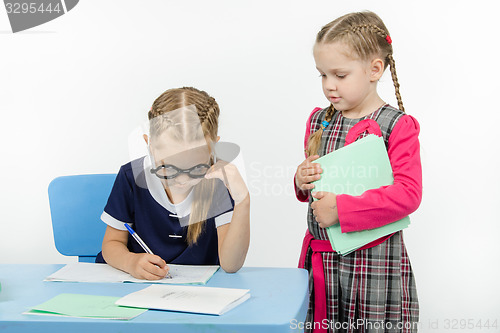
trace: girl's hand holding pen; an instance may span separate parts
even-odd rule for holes
[[[130,256],[128,272],[134,277],[139,279],[154,280],[159,280],[165,278],[169,270],[169,267],[163,259],[156,255],[145,253],[132,253],[131,251]]]
[[[296,185],[300,190],[305,191],[313,189],[316,186],[313,184],[309,184],[312,182],[320,179],[322,171],[323,171],[318,163],[311,163],[315,160],[319,158],[319,155],[312,155],[306,159],[298,166],[295,178]]]
[[[161,279],[166,277],[171,278],[170,274],[168,272],[169,269],[165,262],[160,256],[154,255],[150,248],[149,248],[135,231],[125,222],[125,226],[130,234],[137,242],[143,249],[147,253],[143,254],[130,253],[136,256],[131,257],[132,259],[132,266],[130,266],[128,272],[135,277],[141,279],[154,280]],[[164,275],[162,271],[159,271],[150,267],[151,264],[162,270],[166,270]],[[139,257],[136,255],[142,255]],[[142,276],[144,277],[137,277]]]

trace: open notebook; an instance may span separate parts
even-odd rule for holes
[[[384,142],[382,137],[371,134],[342,148],[338,149],[313,161],[320,164],[323,170],[320,180],[316,181],[314,191],[321,191],[332,192],[336,194],[347,194],[357,196],[371,189],[376,189],[388,185],[392,185],[394,180],[391,166]],[[333,249],[340,254],[345,255],[379,238],[406,228],[410,223],[409,216],[400,220],[378,228],[356,232],[342,233],[339,223],[327,228],[327,233]]]
[[[68,264],[59,270],[44,279],[44,281],[73,282],[124,282],[147,283],[174,284],[205,284],[221,266],[214,265],[179,265],[169,264],[170,269],[169,271],[172,277],[154,281],[148,280],[137,279],[127,273],[120,270],[116,269],[109,265],[105,264],[87,263],[80,262],[76,263]]]

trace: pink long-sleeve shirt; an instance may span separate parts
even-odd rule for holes
[[[377,189],[369,190],[358,196],[343,194],[337,195],[337,206],[340,226],[342,232],[350,232],[376,228],[396,221],[414,212],[420,204],[422,196],[422,176],[420,156],[420,147],[418,137],[420,129],[418,122],[413,116],[403,115],[395,125],[388,139],[388,154],[393,171],[394,179],[393,185],[384,186]],[[296,196],[299,201],[305,202],[309,200],[310,191],[302,191],[297,188],[294,180]],[[307,121],[306,133],[304,141],[305,147],[310,134],[310,124],[312,114],[319,109],[316,108]],[[378,245],[387,239],[390,235],[381,238],[363,247],[362,249]]]

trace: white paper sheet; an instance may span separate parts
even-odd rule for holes
[[[161,280],[148,280],[136,279],[129,274],[106,264],[84,263],[72,263],[65,266],[59,270],[47,277],[44,281],[72,282],[114,282],[119,283],[123,282],[146,283],[175,284],[205,284],[221,266],[191,265],[179,265],[169,264],[170,269],[171,279],[165,278]]]
[[[194,286],[152,285],[144,289],[127,295],[116,301],[117,305],[132,307],[155,309],[203,314],[220,315],[230,310],[250,298],[249,289],[217,288],[212,287]]]

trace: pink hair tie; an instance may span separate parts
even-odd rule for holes
[[[390,44],[392,44],[392,40],[390,36],[388,34],[385,39],[386,39],[386,41]]]

